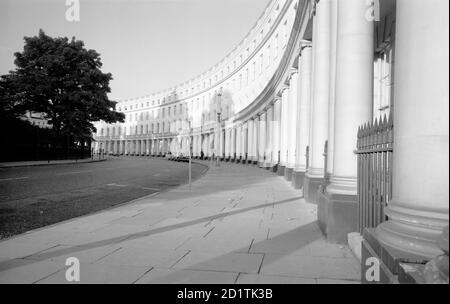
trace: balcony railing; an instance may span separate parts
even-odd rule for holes
[[[358,128],[357,150],[354,152],[357,154],[358,172],[357,192],[358,202],[358,229],[361,234],[365,228],[373,228],[386,220],[385,209],[392,196],[392,171],[393,149],[393,121],[391,115],[388,120],[385,115],[385,117],[372,123],[367,123]]]

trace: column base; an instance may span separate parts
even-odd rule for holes
[[[294,188],[295,189],[299,189],[303,188],[305,176],[305,172],[295,171],[293,171],[292,176],[292,185]]]
[[[397,250],[382,243],[378,238],[375,229],[365,229],[363,233],[362,251],[361,270],[361,282],[367,284],[380,283],[384,284],[389,283],[409,283],[404,272],[402,265],[406,264],[419,265],[425,265],[429,260],[429,258]],[[380,264],[380,278],[379,282],[373,281],[368,281],[365,274],[369,268],[374,263],[369,263],[369,266],[366,266],[365,261],[371,257],[376,258]]]
[[[278,165],[277,171],[277,175],[279,176],[283,176],[285,175],[285,171],[286,167],[282,165]]]
[[[323,186],[320,186],[317,194],[318,214],[318,224],[323,233],[329,241],[345,244],[347,243],[347,238],[348,234],[357,230],[357,218],[358,214],[357,195],[346,195],[330,193],[326,191],[323,191]]]
[[[285,168],[284,176],[287,181],[292,181],[293,168]]]
[[[317,195],[319,187],[323,182],[323,177],[319,177],[317,178],[306,175],[305,176],[303,188],[304,199],[309,203],[313,203],[316,204],[317,202]]]

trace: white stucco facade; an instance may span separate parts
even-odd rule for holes
[[[126,115],[125,123],[109,125],[97,123],[96,149],[103,149],[107,154],[157,156],[167,153],[188,155],[189,151],[188,138],[192,143],[192,154],[194,158],[219,156],[222,161],[231,161],[273,169],[300,188],[308,201],[318,203],[316,195],[321,184],[326,197],[324,205],[338,202],[337,197],[346,197],[348,208],[347,216],[357,218],[356,207],[351,198],[357,196],[357,159],[355,153],[359,125],[393,114],[395,135],[393,172],[394,198],[387,210],[388,220],[376,229],[382,244],[431,258],[440,251],[433,242],[448,221],[448,0],[381,0],[374,6],[364,0],[272,0],[244,40],[222,60],[206,72],[175,87],[149,95],[119,102],[116,109]],[[342,229],[341,234],[351,232],[352,221],[345,220],[347,226],[330,228],[325,221],[324,225],[330,229]],[[326,157],[329,184],[323,184]],[[324,144],[328,141],[328,154],[324,157]]]

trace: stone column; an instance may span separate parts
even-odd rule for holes
[[[288,111],[287,146],[287,163],[285,173],[285,179],[291,182],[292,178],[292,174],[295,166],[296,144],[297,139],[296,134],[296,125],[298,98],[298,71],[293,69],[289,82],[289,100]]]
[[[278,167],[279,158],[280,144],[280,133],[281,111],[281,100],[278,96],[275,100],[273,107],[273,112],[272,135],[272,152],[273,150],[272,159],[272,165],[274,170],[279,168]]]
[[[259,139],[260,137],[259,146],[259,166],[261,167],[265,167],[266,153],[266,148],[265,150],[266,144],[266,119],[267,113],[265,109],[260,115],[259,118]]]
[[[231,158],[233,162],[236,161],[236,131],[235,127],[232,127],[230,130],[231,134],[231,138],[230,149]]]
[[[225,156],[224,158],[225,152],[225,129],[223,128],[221,129],[220,138],[220,156],[221,160],[225,161]]]
[[[440,1],[426,2],[419,0],[397,0],[395,84],[393,182],[393,196],[386,211],[389,220],[376,228],[376,237],[385,247],[400,250],[400,258],[413,254],[430,258],[442,253],[435,241],[445,226],[449,225],[449,103],[449,14],[449,1]]]
[[[288,99],[289,91],[287,86],[281,92],[282,99],[281,100],[281,118],[280,125],[281,123],[280,144],[280,164],[278,168],[278,175],[283,176],[285,175],[285,171],[287,164],[287,143],[288,137],[287,139],[288,119]]]
[[[337,43],[338,13],[338,0],[331,0],[331,40],[330,63],[330,80],[329,103],[329,112],[328,135],[327,158],[327,172],[325,172],[328,179],[333,173],[334,160],[334,128],[335,106],[335,94],[336,74],[337,52]]]
[[[208,158],[211,159],[212,155],[211,142],[212,144],[211,138],[212,140],[212,134],[208,133],[207,136],[207,144]]]
[[[249,163],[253,163],[254,157],[253,136],[254,138],[254,123],[252,119],[249,119],[247,123],[248,123],[248,147]]]
[[[226,129],[225,132],[225,157],[227,161],[230,159],[230,140],[231,142],[230,133],[230,129]]]
[[[202,145],[202,135],[201,133],[197,136],[198,138],[197,144],[198,146],[198,155],[199,159],[201,157]]]
[[[241,145],[242,141],[241,140],[242,130],[242,126],[240,125],[236,127],[236,138],[235,136],[236,142],[236,153],[238,162],[240,162],[242,158],[242,154]]]
[[[261,152],[260,151],[260,140],[261,142],[260,135],[261,137],[260,130],[260,117],[258,116],[257,115],[254,119],[254,143],[255,147],[256,163],[259,167],[261,158],[260,156]]]
[[[274,106],[271,102],[267,110],[266,125],[266,143],[265,147],[266,155],[265,167],[271,169],[273,166],[273,161],[275,156],[275,152],[273,150],[273,140],[274,142],[273,136],[274,114]]]
[[[309,167],[305,177],[304,186],[304,197],[307,202],[316,202],[317,194],[319,186],[323,181],[324,173],[324,158],[323,154],[325,142],[328,134],[328,109],[329,97],[330,63],[331,33],[331,0],[322,0],[317,3],[315,21],[316,28],[314,34],[313,40],[315,40],[314,59],[313,63],[314,67],[313,98],[311,106],[311,122],[309,152]],[[361,3],[366,4],[362,0]]]
[[[248,157],[248,143],[247,145],[248,137],[248,126],[247,122],[245,122],[242,127],[242,141],[241,148],[242,146],[242,151],[243,157],[242,155],[243,163],[245,164],[247,163],[246,156]]]
[[[333,173],[324,193],[319,194],[319,201],[318,213],[319,223],[325,235],[331,240],[339,242],[346,242],[348,233],[356,230],[357,216],[357,157],[354,151],[356,147],[358,126],[372,120],[374,43],[374,23],[364,18],[368,7],[365,3],[358,0],[347,0],[339,2],[338,7],[339,13],[337,38],[339,42],[337,51],[334,117],[334,142]]]
[[[207,144],[208,144],[207,139],[207,134],[203,134],[202,137],[203,138],[202,141],[202,149],[204,153],[204,158],[207,158],[208,157]]]
[[[311,42],[307,41],[302,41],[301,46],[301,54],[299,60],[299,103],[297,113],[296,158],[292,181],[295,189],[299,189],[303,187],[306,170],[306,150],[309,143],[310,121],[311,88],[312,66],[312,51]]]

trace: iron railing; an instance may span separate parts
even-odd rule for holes
[[[386,220],[385,209],[392,196],[392,171],[393,149],[393,120],[391,115],[388,120],[385,115],[383,119],[377,120],[373,123],[367,123],[358,128],[357,143],[357,149],[355,152],[357,155],[358,172],[357,187],[358,211],[358,229],[361,234],[365,228],[373,228]]]

